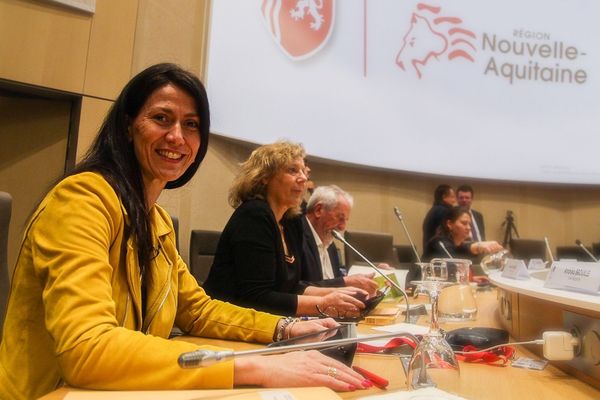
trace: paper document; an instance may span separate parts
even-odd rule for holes
[[[408,332],[414,335],[421,335],[426,333],[429,331],[429,327],[412,324],[404,323],[399,323],[397,324],[382,326],[373,327],[374,330],[392,333]]]
[[[385,394],[363,397],[358,398],[361,400],[431,400],[466,400],[465,398],[452,394],[436,388],[425,388],[411,391],[403,391],[389,392]]]

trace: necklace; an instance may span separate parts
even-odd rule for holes
[[[283,226],[279,223],[278,225],[281,236],[284,252],[284,256],[286,263],[291,264],[295,263],[295,258],[293,254],[288,254],[288,249],[284,234]]]

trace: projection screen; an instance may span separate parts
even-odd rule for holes
[[[600,162],[596,159],[600,146],[600,58],[599,0],[416,1],[412,0],[218,0],[212,2],[207,81],[214,133],[259,144],[285,139],[303,143],[308,153],[321,158],[387,169],[454,176],[505,180],[588,184],[600,184]]]

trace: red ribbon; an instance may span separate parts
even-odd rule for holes
[[[468,345],[463,348],[462,352],[472,352],[474,353],[460,354],[456,354],[456,358],[461,361],[472,363],[481,363],[496,366],[505,366],[512,358],[515,352],[515,348],[512,346],[503,346],[490,351],[482,351],[474,352],[478,349],[472,345]]]
[[[392,339],[387,343],[383,346],[378,346],[372,345],[365,343],[359,342],[357,346],[357,352],[362,353],[375,353],[382,352],[399,347],[403,345],[407,345],[414,349],[416,347],[416,343],[410,339],[402,337]]]

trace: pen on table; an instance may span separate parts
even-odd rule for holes
[[[381,389],[386,389],[386,388],[389,384],[388,380],[369,371],[363,368],[356,366],[352,366],[352,369],[359,373],[361,375],[365,378],[372,382],[375,386]]]
[[[320,317],[303,316],[302,316],[298,318],[302,321],[315,320],[320,319]]]

